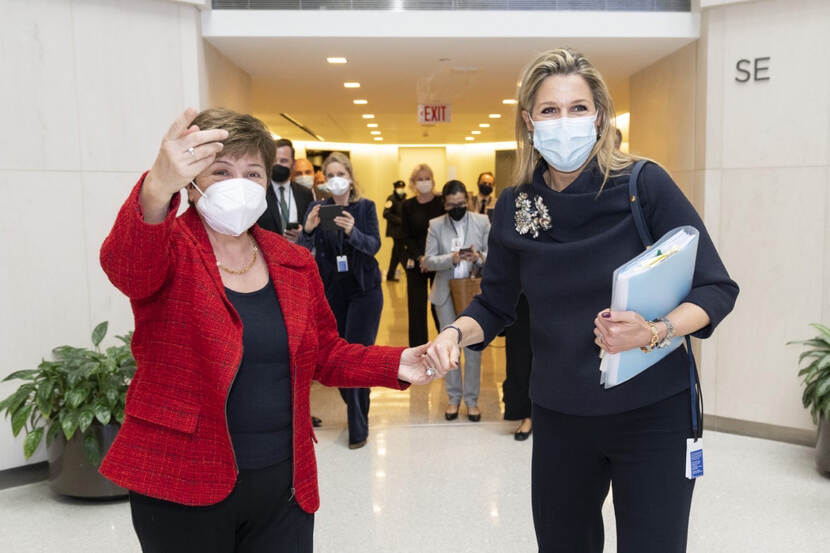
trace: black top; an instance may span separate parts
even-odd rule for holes
[[[302,231],[297,243],[315,251],[315,257],[323,284],[327,289],[332,282],[343,275],[337,271],[337,257],[343,255],[347,256],[349,273],[353,276],[354,283],[360,290],[365,291],[380,286],[381,276],[375,255],[380,248],[381,241],[375,203],[367,199],[360,199],[343,207],[354,217],[355,223],[348,238],[343,230],[322,230],[319,225],[311,234]],[[303,223],[313,208],[318,204],[327,205],[335,205],[334,199],[330,198],[324,201],[316,201],[309,205],[307,212],[303,218]]]
[[[250,293],[241,293],[225,288],[227,295],[243,322],[243,358],[230,392],[227,404],[227,418],[237,462],[239,469],[255,469],[273,465],[292,457],[292,401],[289,359],[288,337],[280,306],[273,283],[269,282],[263,289]]]
[[[406,257],[417,262],[417,258],[424,255],[426,239],[430,220],[445,214],[442,197],[436,196],[430,201],[423,204],[419,203],[416,198],[411,198],[404,201],[401,209],[402,231],[406,247]]]
[[[598,312],[610,306],[613,270],[644,250],[630,210],[627,184],[629,172],[609,179],[598,197],[603,176],[594,160],[562,193],[551,190],[542,179],[547,164],[539,162],[531,184],[506,190],[498,200],[489,239],[487,264],[483,275],[482,292],[462,315],[473,317],[484,329],[485,341],[472,349],[481,349],[513,321],[519,295],[523,289],[530,305],[533,364],[530,389],[533,401],[543,407],[568,414],[595,415],[618,413],[655,403],[689,387],[689,365],[685,348],[680,348],[630,381],[606,390],[600,384],[598,348],[594,343],[593,322]],[[685,300],[704,309],[712,321],[693,336],[705,339],[733,308],[739,287],[730,279],[698,214],[667,173],[656,164],[650,163],[643,168],[639,180],[640,198],[651,233],[656,239],[678,226],[692,225],[700,232],[695,272],[691,291]],[[515,225],[516,196],[522,192],[541,197],[550,214],[551,228],[534,239],[531,234],[520,235]]]
[[[386,236],[399,239],[404,237],[402,232],[401,223],[401,211],[405,198],[401,198],[397,193],[393,193],[387,198],[383,213],[383,217],[387,220]]]

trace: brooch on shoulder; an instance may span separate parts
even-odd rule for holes
[[[538,238],[540,229],[547,231],[551,229],[551,219],[547,207],[540,196],[536,196],[532,202],[526,193],[522,192],[516,198],[515,205],[516,209],[515,216],[516,231],[521,235],[531,234],[533,238]]]

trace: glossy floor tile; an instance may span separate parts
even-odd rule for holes
[[[501,421],[500,384],[504,377],[504,351],[496,346],[484,354],[480,423],[469,423],[464,416],[450,423],[442,419],[447,400],[442,381],[404,392],[373,389],[369,441],[363,449],[348,450],[344,406],[336,390],[315,386],[312,392],[313,412],[325,420],[317,447],[322,504],[316,518],[315,545],[316,553],[482,553],[495,552],[528,553],[536,551],[530,504],[530,467],[532,440],[516,443],[511,434],[517,423]],[[692,511],[688,552],[693,553],[826,553],[830,542],[830,478],[817,472],[812,448],[713,432],[706,432],[706,476],[697,482]],[[0,552],[139,553],[139,546],[132,528],[127,501],[83,502],[54,496],[45,481],[0,491]],[[379,343],[406,345],[406,311],[400,293],[405,292],[405,282],[386,284],[386,304]],[[617,551],[611,497],[605,503],[606,553]]]

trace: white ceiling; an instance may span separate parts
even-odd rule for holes
[[[362,113],[373,113],[386,143],[465,143],[465,137],[481,123],[491,123],[475,140],[484,142],[513,140],[513,106],[502,105],[502,99],[515,97],[517,83],[523,67],[539,52],[561,46],[573,47],[585,53],[603,74],[615,98],[618,113],[628,111],[628,77],[695,39],[687,37],[627,38],[491,38],[287,37],[213,36],[205,38],[252,78],[253,88],[252,109],[276,134],[304,141],[310,137],[280,117],[279,112],[287,113],[329,141],[348,142],[373,142]],[[425,128],[418,124],[416,110],[419,100],[452,103],[452,122]],[[346,65],[327,64],[326,57],[341,56],[349,59]],[[360,89],[343,88],[344,81],[360,81]],[[367,98],[369,105],[361,106],[351,103],[354,98]],[[489,113],[501,113],[503,117],[497,120],[487,118]]]

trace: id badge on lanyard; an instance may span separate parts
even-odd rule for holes
[[[340,273],[348,272],[349,270],[348,257],[342,253],[343,251],[343,247],[344,235],[342,231],[338,231],[338,250],[340,254],[336,258],[337,271]]]

